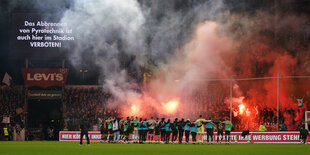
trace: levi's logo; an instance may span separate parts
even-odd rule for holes
[[[32,75],[31,73],[27,73],[27,80],[30,81],[56,81],[54,80],[58,81],[62,81],[64,80],[63,75],[64,74],[56,73],[51,73],[47,74],[43,73],[36,73]]]

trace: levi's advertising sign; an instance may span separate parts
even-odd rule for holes
[[[25,85],[28,86],[39,86],[43,87],[56,86],[61,86],[65,85],[67,78],[68,73],[68,69],[64,68],[56,68],[58,69],[52,68],[47,69],[35,68],[23,68],[22,71],[24,82]]]
[[[291,131],[293,132],[250,132],[248,136],[243,137],[241,136],[242,132],[231,132],[231,134],[230,138],[232,143],[245,143],[249,142],[256,143],[300,143],[299,139],[299,135],[300,133],[296,131]],[[80,139],[80,132],[78,131],[60,131],[59,137],[59,141],[79,141]],[[100,131],[90,131],[89,134],[90,141],[98,142],[101,140],[101,136]],[[207,142],[207,136],[205,132],[203,139],[204,142]],[[214,142],[216,142],[219,137],[215,134],[214,135]],[[192,138],[190,134],[189,141],[190,142],[192,142]],[[225,137],[224,135],[222,142],[225,142]],[[83,140],[86,140],[86,137],[84,135]],[[183,141],[185,141],[185,136],[183,136]],[[310,141],[310,139],[308,139],[308,144]]]

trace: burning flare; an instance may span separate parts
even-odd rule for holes
[[[136,106],[134,105],[133,104],[131,108],[133,112],[134,111],[136,110]]]
[[[175,100],[171,100],[173,101],[170,101],[164,104],[164,109],[165,109],[167,113],[172,114],[170,113],[175,113],[179,105],[179,101]]]
[[[237,107],[239,107],[239,114],[243,114],[245,106],[243,105],[245,104],[241,104]]]

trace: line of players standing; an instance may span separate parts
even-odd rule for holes
[[[184,118],[179,121],[177,117],[172,123],[169,118],[166,122],[164,117],[160,121],[159,118],[154,119],[152,116],[149,120],[136,117],[127,117],[125,121],[123,118],[110,118],[103,120],[101,126],[100,130],[102,135],[102,142],[110,142],[115,143],[124,142],[145,143],[147,139],[151,144],[151,142],[160,143],[160,142],[168,144],[170,141],[170,137],[173,144],[178,141],[181,145],[184,133],[185,133],[185,140],[187,144],[191,133],[192,139],[192,144],[197,142],[196,138],[198,134],[198,143],[203,143],[204,129],[204,125],[206,126],[207,136],[207,142],[213,143],[213,133],[214,129],[213,126],[216,125],[218,134],[217,135],[217,142],[222,141],[224,137],[225,142],[230,142],[230,132],[232,127],[232,123],[226,118],[226,120],[212,121],[210,117],[209,120],[203,119],[200,114],[200,118],[192,122],[188,118],[185,122]],[[225,139],[224,136],[224,128],[225,130]]]

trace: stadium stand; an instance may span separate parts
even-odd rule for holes
[[[2,131],[5,124],[10,124],[8,125],[9,131],[9,135],[8,139],[11,140],[16,139],[16,136],[12,136],[17,134],[12,133],[18,133],[23,130],[25,125],[24,110],[24,104],[25,98],[24,91],[23,87],[19,86],[14,86],[10,87],[6,86],[1,86],[0,89],[0,120],[2,120],[1,125],[1,129]],[[5,138],[4,137],[3,132],[1,131],[0,138],[1,139]],[[9,118],[7,119],[4,118]],[[22,139],[24,138],[23,136]]]
[[[98,120],[104,117],[111,116],[116,116],[118,111],[114,111],[106,110],[106,103],[110,96],[111,95],[105,92],[104,92],[102,88],[101,87],[93,86],[70,86],[65,88],[65,91],[63,96],[64,104],[64,112],[63,110],[64,116],[64,128],[70,130],[78,130],[79,128],[78,123],[80,118],[82,118],[85,114],[90,120],[91,126],[96,126],[94,127],[95,129],[98,124]]]

